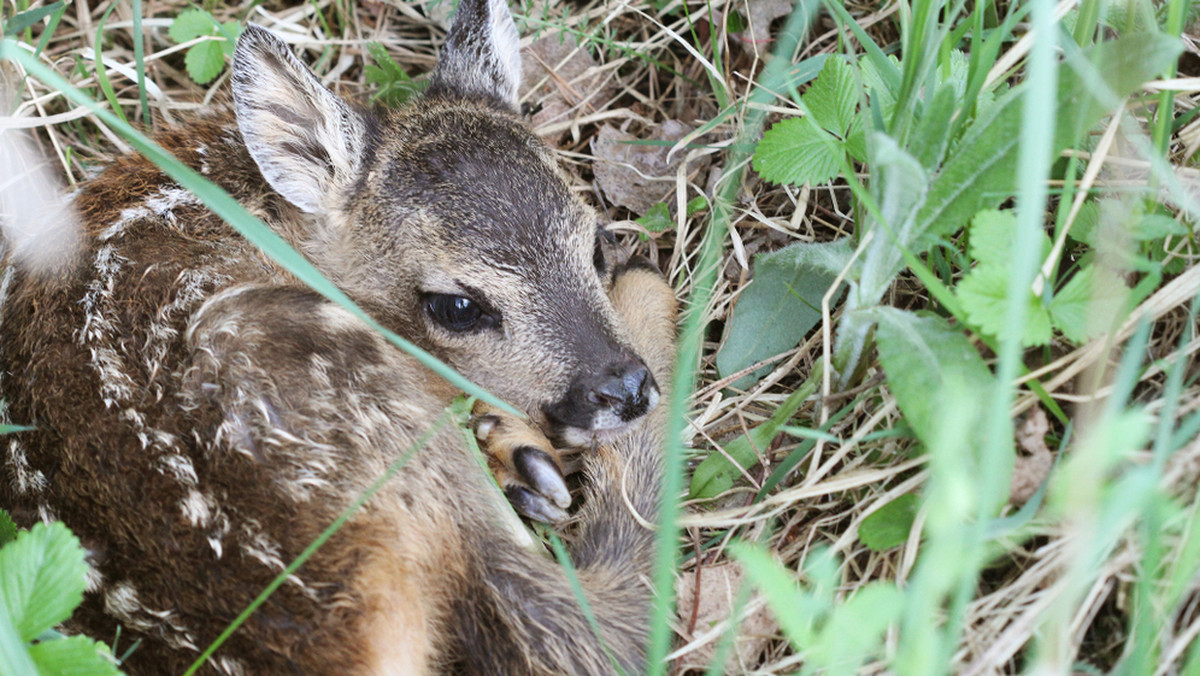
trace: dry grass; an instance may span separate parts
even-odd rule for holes
[[[713,80],[734,99],[743,98],[763,65],[769,43],[724,32],[721,17],[732,7],[769,16],[771,2],[687,4],[699,19],[691,26],[681,15],[618,2],[542,3],[526,8],[523,45],[538,45],[527,56],[526,101],[539,132],[556,144],[576,188],[609,216],[624,242],[657,260],[688,299],[708,211],[683,216],[688,200],[713,194],[742,119],[735,113],[693,135],[723,111]],[[927,478],[927,455],[912,454],[912,435],[886,433],[904,426],[878,365],[870,364],[859,385],[846,392],[820,391],[800,408],[795,423],[812,428],[837,418],[793,474],[759,502],[750,501],[764,478],[803,441],[781,434],[737,486],[708,504],[694,504],[683,522],[688,555],[680,571],[681,588],[701,587],[702,595],[685,594],[677,617],[676,665],[705,664],[723,625],[717,624],[738,589],[724,547],[732,538],[761,539],[790,569],[799,570],[814,546],[825,544],[841,555],[839,595],[849,595],[869,580],[907,581],[921,548],[920,523],[906,544],[883,552],[870,551],[856,537],[862,519],[898,496],[920,488]],[[1020,671],[1035,633],[1045,631],[1048,610],[1055,608],[1064,653],[1105,671],[1123,652],[1142,545],[1134,528],[1103,556],[1102,573],[1083,584],[1068,574],[1079,561],[1075,545],[1097,522],[1082,507],[1036,520],[986,571],[966,612],[965,631],[953,657],[954,671],[972,675]],[[713,365],[723,322],[752,275],[752,255],[796,241],[829,241],[855,232],[845,184],[795,188],[766,184],[749,171],[743,179],[708,314],[710,321],[686,440],[698,459],[769,416],[822,358],[822,330],[782,356],[776,368],[745,392],[727,389],[740,373],[721,378]],[[1199,338],[1180,345],[1179,336],[1196,331],[1188,307],[1200,292],[1200,272],[1194,246],[1184,241],[1177,254],[1187,259],[1187,272],[1164,281],[1108,339],[1076,347],[1061,342],[1029,354],[1012,415],[1025,416],[1041,406],[1027,384],[1035,378],[1072,418],[1075,438],[1086,437],[1092,419],[1102,413],[1122,348],[1143,321],[1152,325],[1135,397],[1150,417],[1175,404],[1170,416],[1182,421],[1200,409]],[[272,28],[298,49],[329,86],[349,95],[368,94],[363,71],[366,41],[378,41],[414,77],[430,70],[449,9],[396,2],[321,2],[212,5],[218,19],[248,20]],[[0,126],[34,127],[43,150],[72,186],[90,175],[105,158],[129,148],[101,122],[32,79],[24,79],[13,117],[0,119]],[[197,86],[185,75],[183,49],[166,35],[171,19],[188,6],[181,0],[145,1],[146,76],[155,128],[223,96],[227,71],[208,87]],[[40,58],[81,87],[95,86],[75,65],[91,62],[98,20],[111,3],[78,0],[69,8]],[[134,73],[130,5],[120,2],[105,26],[102,50],[117,96],[130,119],[142,119]],[[795,654],[764,614],[762,599],[752,599],[745,610],[759,640],[734,668],[753,673],[787,673],[800,668]],[[1091,186],[1100,191],[1148,185],[1146,162],[1120,144],[1102,143],[1080,161],[1096,163]],[[1173,673],[1200,630],[1200,580],[1188,580],[1190,599],[1161,631],[1162,673]],[[1200,440],[1192,438],[1168,459],[1161,488],[1181,505],[1194,504],[1200,476]],[[1200,182],[1192,166],[1200,140],[1200,118],[1177,130],[1168,158],[1193,196]],[[847,8],[881,45],[895,42],[897,5],[848,4]],[[1176,104],[1183,111],[1200,102],[1200,51],[1189,37]],[[843,49],[846,36],[823,18],[802,46],[801,57]],[[675,228],[648,234],[629,206],[648,202],[669,204]],[[930,302],[914,279],[900,277],[886,303],[920,309]],[[1163,399],[1167,371],[1179,359],[1185,360],[1183,390],[1171,403]],[[603,143],[603,133],[626,139],[659,139],[671,124],[674,147]],[[1058,456],[1064,426],[1052,420],[1049,449]],[[771,114],[795,114],[791,99],[781,91]],[[1149,451],[1138,451],[1131,462],[1149,462]],[[652,17],[673,16],[665,26]]]

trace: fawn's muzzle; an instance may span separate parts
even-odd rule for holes
[[[574,378],[564,398],[543,409],[558,434],[569,441],[578,441],[577,437],[588,437],[592,433],[621,430],[650,411],[658,402],[659,390],[653,375],[640,359],[628,358],[610,364],[598,370],[582,373]]]

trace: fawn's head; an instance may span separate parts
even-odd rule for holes
[[[415,103],[399,111],[366,112],[348,104],[326,89],[277,37],[249,25],[236,48],[233,75],[237,120],[248,149],[270,186],[307,215],[303,247],[321,268],[387,325],[431,351],[477,383],[548,423],[566,442],[575,443],[620,431],[655,405],[659,390],[642,361],[631,349],[606,293],[613,273],[612,246],[596,213],[571,192],[550,149],[523,124],[516,112],[520,64],[518,37],[504,0],[461,0],[428,91]]]

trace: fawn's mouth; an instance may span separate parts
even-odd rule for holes
[[[570,391],[566,399],[543,408],[550,436],[569,446],[582,446],[609,441],[625,432],[644,417],[658,404],[660,397],[659,389],[652,375],[642,367],[644,373],[628,377],[621,396],[592,396],[572,397]]]

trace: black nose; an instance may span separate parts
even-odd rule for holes
[[[649,407],[651,397],[656,387],[653,377],[645,365],[638,361],[628,361],[610,367],[604,377],[594,384],[592,389],[585,394],[588,402],[598,407],[609,407],[624,421],[630,421],[644,414]]]
[[[543,407],[555,434],[573,444],[579,444],[584,437],[574,435],[620,429],[646,414],[657,402],[659,391],[653,376],[641,360],[633,356],[615,360],[607,365],[575,375],[563,399]]]

